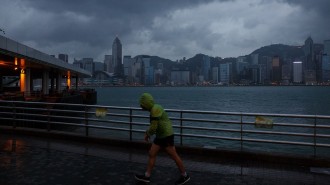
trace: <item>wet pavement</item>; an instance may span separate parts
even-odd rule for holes
[[[116,185],[145,184],[137,182],[134,178],[135,173],[142,174],[145,170],[147,159],[147,150],[131,147],[121,147],[104,144],[89,143],[20,135],[8,134],[0,134],[0,185],[46,184],[49,185],[99,185],[112,184]],[[236,185],[252,185],[256,184],[265,185],[285,184],[296,185],[310,184],[321,185],[328,185],[330,181],[329,169],[313,168],[300,166],[258,162],[259,161],[228,161],[222,160],[210,162],[207,160],[207,154],[197,156],[181,155],[191,179],[187,184]],[[163,185],[174,184],[179,174],[175,164],[164,152],[160,152],[149,184],[155,184]]]

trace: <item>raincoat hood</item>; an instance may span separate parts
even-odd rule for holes
[[[140,105],[141,106],[150,111],[152,107],[153,107],[155,103],[154,104],[154,100],[151,94],[147,93],[143,93],[141,96],[139,101]]]

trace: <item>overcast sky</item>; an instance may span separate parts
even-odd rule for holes
[[[246,55],[263,46],[280,43],[292,45],[302,45],[307,37],[311,36],[315,43],[321,43],[325,40],[330,38],[330,0],[93,0],[0,0],[0,29],[5,30],[5,36],[1,31],[0,34],[39,50],[48,54],[55,54],[64,53],[68,54],[70,63],[75,58],[79,59],[89,57],[97,61],[103,62],[105,54],[111,54],[112,43],[117,34],[123,45],[123,55],[129,55],[133,57],[140,54],[155,55],[173,60],[192,57],[198,53],[225,58]]]

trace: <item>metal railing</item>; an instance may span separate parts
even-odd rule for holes
[[[228,112],[186,110],[166,109],[172,121],[176,137],[176,145],[210,148],[222,148],[239,151],[252,151],[290,153],[318,157],[329,158],[330,150],[330,116],[320,115],[274,114],[256,113]],[[17,129],[28,127],[44,132],[49,132],[57,130],[71,134],[76,134],[88,137],[93,137],[117,139],[133,141],[141,141],[144,133],[149,125],[149,113],[139,108],[129,107],[106,106],[78,104],[50,103],[38,102],[16,101],[0,101],[0,118],[1,122],[0,126],[8,126]]]

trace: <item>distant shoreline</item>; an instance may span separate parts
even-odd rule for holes
[[[302,86],[311,87],[316,86],[329,87],[330,85],[330,84],[324,85],[316,84],[318,85],[310,85],[300,84],[297,84],[293,85],[82,85],[77,87],[84,88],[94,88],[113,87],[268,87],[266,86],[273,87],[281,87],[298,86]]]

